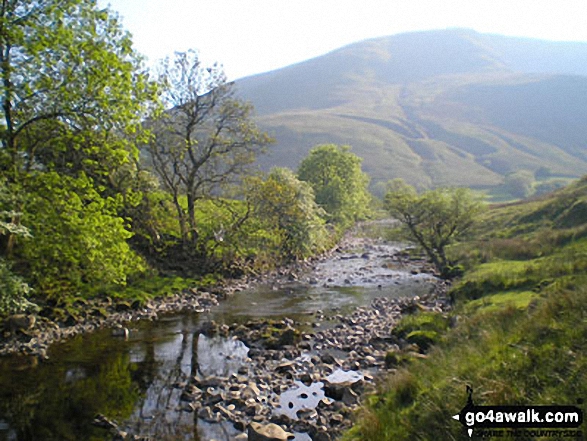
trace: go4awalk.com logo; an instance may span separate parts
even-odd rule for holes
[[[579,428],[583,422],[583,412],[579,407],[573,406],[478,406],[473,403],[472,395],[473,391],[471,387],[467,386],[468,399],[464,408],[457,414],[452,417],[465,426],[470,438],[474,435],[485,437],[530,437],[580,438],[584,435]]]

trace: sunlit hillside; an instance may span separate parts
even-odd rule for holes
[[[375,190],[378,184],[399,176],[418,186],[464,185],[499,193],[504,176],[522,169],[534,173],[540,169],[548,171],[537,180],[563,180],[577,177],[587,172],[587,126],[583,110],[587,105],[587,67],[579,62],[587,58],[587,43],[557,43],[480,34],[466,29],[410,33],[360,42],[308,61],[267,73],[239,80],[237,85],[241,95],[255,105],[260,124],[277,138],[272,154],[261,160],[262,166],[284,165],[295,168],[313,145],[320,143],[350,144],[355,153],[364,158],[363,168],[372,176]]]

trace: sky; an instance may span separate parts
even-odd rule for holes
[[[469,28],[479,32],[562,41],[587,41],[587,26],[584,0],[247,0],[98,0],[99,7],[108,7],[120,15],[123,27],[133,35],[135,49],[146,57],[147,65],[154,66],[157,61],[178,51],[196,49],[205,64],[221,63],[230,80],[279,68],[315,57],[351,43],[371,38],[413,31],[455,28]]]

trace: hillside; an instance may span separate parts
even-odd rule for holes
[[[373,185],[400,176],[412,184],[425,187],[460,185],[496,190],[506,174],[519,170],[548,170],[548,179],[577,177],[587,173],[587,120],[584,109],[587,105],[587,66],[580,61],[587,59],[587,43],[558,43],[481,34],[466,30],[447,30],[403,34],[360,42],[292,66],[239,80],[236,85],[241,95],[255,105],[260,125],[278,139],[272,153],[259,161],[264,168],[277,165],[295,168],[311,147],[319,143],[350,144],[355,153],[364,158],[363,169],[373,177]]]
[[[472,239],[453,248],[452,256],[465,266],[465,275],[450,289],[455,306],[449,317],[430,312],[415,314],[400,323],[398,329],[408,329],[414,336],[425,335],[435,344],[425,355],[409,352],[388,358],[390,370],[389,378],[378,392],[367,401],[368,405],[346,440],[374,441],[426,439],[471,440],[460,424],[451,418],[466,404],[466,384],[473,388],[475,405],[574,405],[581,402],[587,391],[587,288],[587,177],[554,193],[526,202],[493,207],[484,217]],[[482,439],[490,440],[507,438],[507,433],[500,428]],[[576,435],[567,435],[568,439],[584,439],[584,424]],[[541,440],[552,439],[548,436],[515,437],[515,439]]]

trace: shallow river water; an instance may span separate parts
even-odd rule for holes
[[[289,284],[276,286],[262,286],[235,294],[208,313],[184,313],[161,317],[157,321],[132,322],[128,339],[113,337],[110,330],[103,330],[52,346],[48,360],[34,367],[27,359],[12,357],[0,359],[0,441],[19,441],[112,440],[112,434],[91,424],[96,414],[106,415],[131,433],[151,436],[153,440],[230,441],[237,432],[228,424],[211,424],[198,419],[196,414],[180,410],[181,385],[199,370],[202,375],[226,376],[238,369],[249,350],[241,341],[206,338],[195,333],[203,323],[210,320],[228,324],[259,318],[279,319],[286,316],[311,328],[317,310],[322,310],[325,315],[342,313],[356,306],[368,304],[373,298],[422,295],[432,291],[434,279],[426,274],[412,275],[409,267],[400,267],[389,258],[398,248],[387,244],[380,244],[367,250],[345,251],[317,266],[313,272]],[[298,434],[296,440],[308,440],[307,435]]]

